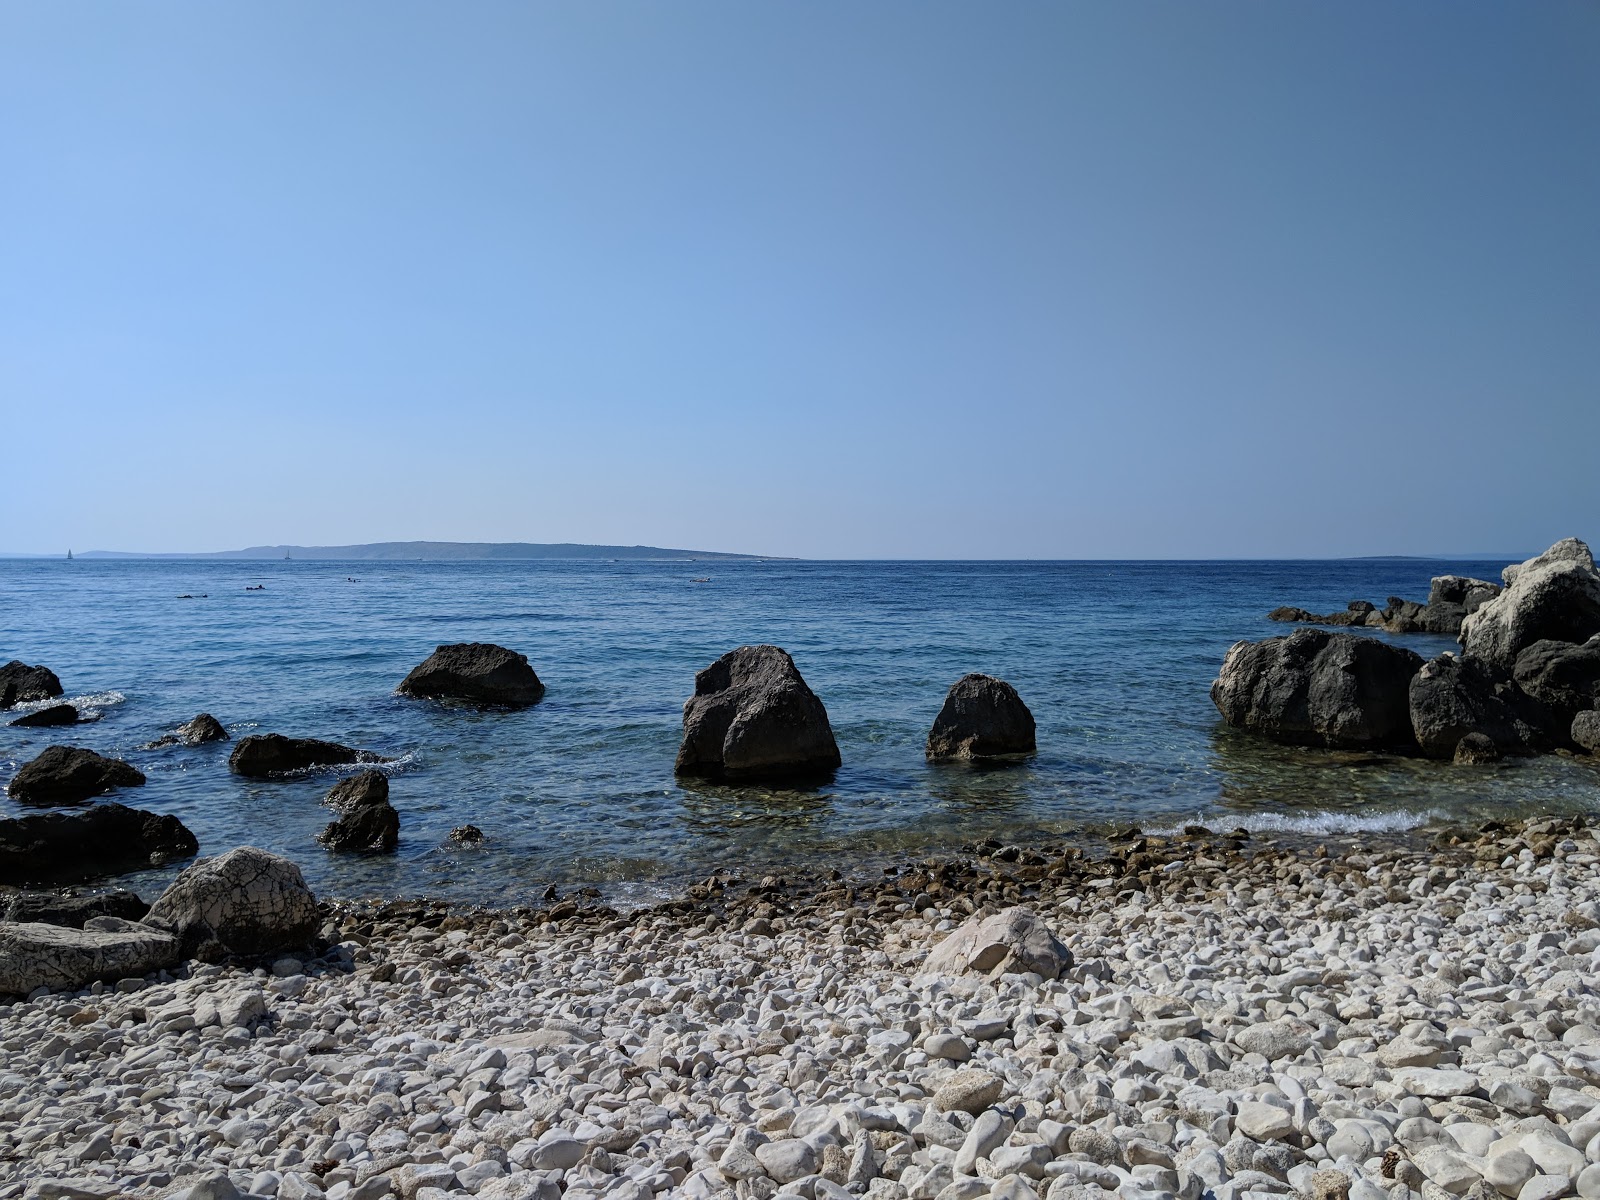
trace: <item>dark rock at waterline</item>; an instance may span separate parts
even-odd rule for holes
[[[9,722],[12,727],[57,727],[79,723],[79,710],[73,704],[57,704],[28,713]]]
[[[1508,674],[1483,661],[1446,654],[1427,662],[1409,684],[1409,707],[1413,733],[1424,755],[1445,760],[1454,757],[1458,744],[1469,735],[1478,734],[1488,739],[1505,755],[1530,755],[1549,748],[1550,738],[1541,732],[1549,713],[1519,690]]]
[[[113,917],[131,921],[143,919],[150,907],[135,893],[126,889],[117,889],[109,892],[83,895],[43,891],[22,891],[0,899],[0,919],[11,922],[35,922],[82,929],[86,920],[96,917]]]
[[[22,803],[41,805],[64,805],[77,804],[115,788],[143,786],[147,779],[141,772],[122,760],[107,758],[84,748],[55,745],[47,748],[19,770],[8,785],[8,795]]]
[[[979,673],[968,673],[951,687],[927,737],[925,755],[929,761],[988,758],[1032,754],[1035,750],[1035,720],[1013,686],[999,679]]]
[[[330,850],[341,852],[392,852],[398,847],[399,815],[389,802],[389,782],[380,771],[366,771],[335,785],[323,801],[341,815],[327,826],[316,839]]]
[[[1600,754],[1600,711],[1590,710],[1578,714],[1574,719],[1570,731],[1571,741],[1581,749],[1590,754]]]
[[[229,769],[237,774],[255,778],[267,778],[321,766],[350,764],[360,761],[383,761],[377,757],[350,747],[317,739],[293,738],[274,733],[244,737],[239,741],[229,758]]]
[[[156,900],[145,920],[148,925],[174,933],[186,955],[215,962],[228,955],[258,955],[300,949],[309,943],[318,925],[317,901],[294,862],[247,845],[216,857],[200,859],[185,869]]]
[[[494,644],[465,643],[438,646],[434,653],[407,675],[396,690],[401,694],[419,698],[452,699],[476,704],[521,707],[537,703],[546,690],[524,655]]]
[[[695,694],[684,704],[684,735],[674,768],[677,775],[734,781],[801,779],[827,776],[841,764],[839,753],[823,703],[810,689],[786,652],[774,645],[744,646],[725,654],[695,676]]]
[[[1459,765],[1477,765],[1498,762],[1503,756],[1499,746],[1488,736],[1478,731],[1463,736],[1454,748],[1453,761]]]
[[[1236,644],[1229,650],[1210,696],[1227,723],[1287,743],[1342,748],[1407,748],[1413,743],[1408,705],[1408,686],[1424,661],[1413,652],[1359,635],[1305,628],[1285,637]]]
[[[43,666],[30,666],[18,660],[13,660],[0,667],[0,708],[7,708],[16,704],[46,700],[61,696],[64,691],[58,677],[50,669]]]
[[[1369,601],[1356,600],[1350,602],[1344,611],[1326,614],[1316,614],[1302,608],[1289,606],[1279,607],[1268,614],[1268,619],[1276,622],[1313,624],[1340,627],[1365,626],[1370,616],[1378,611]]]
[[[1428,633],[1452,635],[1459,633],[1464,618],[1498,595],[1501,587],[1487,581],[1454,575],[1435,577],[1431,582],[1429,598],[1425,604],[1391,596],[1382,610],[1365,600],[1352,600],[1344,611],[1317,615],[1299,607],[1281,607],[1268,614],[1269,620],[1340,627],[1368,627],[1395,633]]]
[[[1524,693],[1548,707],[1555,715],[1558,726],[1566,726],[1580,711],[1600,707],[1600,634],[1581,644],[1544,640],[1533,643],[1518,654],[1513,672],[1514,681]]]
[[[1507,671],[1513,670],[1522,651],[1541,641],[1582,643],[1600,633],[1600,577],[1587,544],[1569,537],[1537,557],[1504,569],[1505,591],[1463,620],[1459,639],[1466,656],[1489,662]]]
[[[145,749],[154,749],[177,745],[195,746],[211,742],[229,740],[229,735],[221,723],[209,713],[202,713],[180,726],[171,734],[165,735],[148,744]]]
[[[459,844],[480,844],[485,840],[485,836],[481,829],[474,825],[469,824],[458,827],[452,828],[447,836],[450,841]]]
[[[101,803],[80,811],[31,814],[20,818],[0,820],[0,884],[15,886],[46,885],[82,881],[165,864],[192,856],[198,852],[197,838],[175,817],[134,809],[115,803]]]

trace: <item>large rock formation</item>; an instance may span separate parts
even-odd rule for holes
[[[953,931],[929,953],[923,967],[926,972],[957,974],[972,971],[994,975],[1033,972],[1048,980],[1057,978],[1072,967],[1073,956],[1038,916],[1026,907],[1012,907],[988,917],[975,917]]]
[[[301,948],[310,941],[318,925],[316,901],[296,864],[255,847],[241,847],[214,858],[201,859],[185,869],[152,906],[145,922],[177,934],[185,955],[215,961],[227,955],[260,955]]]
[[[1475,733],[1492,741],[1502,754],[1529,755],[1549,747],[1549,738],[1542,732],[1547,714],[1524,694],[1505,672],[1478,660],[1446,654],[1427,662],[1412,680],[1409,689],[1410,720],[1417,743],[1428,757],[1452,759],[1463,739]]]
[[[1600,708],[1600,634],[1581,644],[1544,640],[1533,643],[1518,654],[1512,675],[1517,685],[1525,693],[1551,710],[1558,726],[1566,727],[1581,710]]]
[[[114,917],[95,917],[83,930],[43,923],[0,923],[0,993],[25,995],[37,988],[76,989],[96,980],[114,980],[145,975],[174,965],[180,960],[178,940],[168,933]]]
[[[1413,743],[1408,701],[1409,681],[1424,661],[1415,653],[1360,635],[1309,629],[1255,643],[1239,642],[1229,650],[1217,680],[1212,684],[1211,697],[1227,723],[1286,743],[1346,748],[1408,747]]]
[[[774,645],[743,646],[726,654],[696,675],[694,696],[684,704],[683,739],[674,769],[678,775],[730,780],[789,779],[826,776],[840,765],[840,756],[824,706],[807,685],[788,654]]]
[[[925,756],[930,761],[985,758],[1030,754],[1035,751],[1035,720],[1013,685],[988,675],[971,673],[964,676],[951,687],[927,737]]]
[[[161,865],[193,856],[199,851],[196,838],[176,817],[133,809],[114,803],[102,803],[77,812],[49,812],[0,821],[0,885],[31,886],[77,882]]]
[[[148,744],[146,749],[154,749],[177,745],[195,746],[215,741],[229,741],[229,735],[221,723],[209,713],[200,713],[188,722],[178,726],[172,734],[165,735]]]
[[[398,846],[399,815],[389,802],[389,782],[382,772],[370,770],[334,785],[323,802],[341,815],[318,835],[318,841],[330,850],[344,852],[393,852]]]
[[[18,660],[13,660],[0,667],[0,708],[7,708],[17,704],[46,700],[61,696],[63,692],[62,684],[52,670],[43,666],[30,666]]]
[[[468,643],[441,645],[427,659],[408,674],[397,689],[400,694],[422,698],[451,699],[477,704],[519,707],[534,704],[542,698],[545,688],[524,655],[494,644]]]
[[[1504,569],[1505,591],[1464,619],[1459,639],[1466,656],[1489,662],[1507,671],[1513,670],[1520,652],[1542,640],[1581,644],[1600,632],[1600,576],[1588,547],[1576,538],[1561,541],[1539,556]]]
[[[55,745],[47,748],[19,770],[8,785],[8,794],[21,803],[43,805],[65,805],[76,804],[116,788],[142,786],[147,780],[142,773],[123,760],[107,758],[84,748]]]
[[[68,894],[46,891],[20,891],[0,899],[0,915],[8,922],[36,922],[82,929],[88,920],[95,917],[108,916],[136,922],[147,914],[149,907],[137,894],[126,889],[116,889],[108,892],[89,894]]]
[[[273,733],[245,737],[237,744],[229,758],[229,769],[239,775],[256,778],[267,778],[321,766],[346,764],[362,761],[383,761],[376,757],[346,746],[316,739],[293,738]]]
[[[80,718],[79,710],[73,704],[59,704],[50,706],[27,713],[10,721],[9,725],[15,727],[34,728],[66,726],[78,723]]]

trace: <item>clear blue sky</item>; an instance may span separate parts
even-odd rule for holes
[[[645,543],[823,557],[1208,557],[1535,550],[1568,533],[1600,540],[1600,4],[1542,3],[658,3],[26,3],[0,2],[0,413],[6,464],[0,550],[212,550],[265,542],[332,543],[414,538]]]

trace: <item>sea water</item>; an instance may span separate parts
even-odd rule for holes
[[[340,896],[431,894],[493,904],[529,901],[551,884],[599,883],[613,893],[648,895],[714,871],[763,872],[798,863],[854,866],[887,856],[1136,824],[1150,831],[1188,823],[1292,831],[1409,829],[1501,815],[1600,808],[1600,768],[1555,757],[1470,768],[1412,758],[1281,747],[1223,728],[1207,691],[1230,644],[1289,632],[1264,618],[1279,603],[1328,612],[1353,598],[1425,597],[1431,575],[1451,572],[1495,579],[1503,562],[1372,560],[1268,562],[355,562],[0,560],[0,658],[49,665],[93,723],[62,729],[0,728],[0,782],[50,743],[76,744],[135,763],[149,782],[112,798],[182,818],[209,854],[250,843],[293,857],[319,893]],[[720,786],[674,779],[672,767],[694,673],[734,646],[763,642],[784,646],[827,707],[844,762],[830,785],[802,789]],[[235,738],[267,731],[329,739],[384,754],[402,827],[396,855],[332,855],[313,840],[332,815],[319,801],[343,771],[325,770],[278,782],[238,778],[226,769],[230,743],[151,750],[140,748],[202,710],[217,716]],[[1002,768],[925,764],[923,740],[950,684],[974,670],[1014,683],[1038,720],[1038,755]],[[540,704],[522,711],[488,711],[397,697],[393,689],[438,643],[492,641],[525,653],[549,690]],[[1448,637],[1393,637],[1426,657],[1454,647]],[[481,846],[454,845],[448,831],[470,822],[486,834]],[[129,877],[147,891],[172,871]]]

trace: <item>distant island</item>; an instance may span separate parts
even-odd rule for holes
[[[407,541],[338,546],[308,546],[292,545],[256,546],[240,550],[194,553],[144,553],[109,551],[86,551],[75,556],[84,559],[263,559],[385,561],[496,561],[569,559],[578,560],[694,560],[755,561],[770,560],[772,556],[641,546],[618,546],[563,543],[485,543],[429,541]]]

